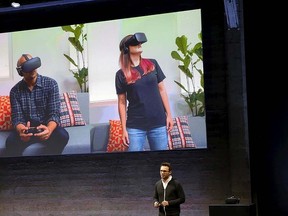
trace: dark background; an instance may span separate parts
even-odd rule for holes
[[[157,215],[157,210],[152,208],[153,185],[159,178],[159,166],[162,161],[170,161],[174,168],[173,175],[183,183],[187,198],[186,203],[182,205],[182,216],[209,216],[209,204],[223,204],[226,197],[233,195],[240,197],[242,204],[256,203],[257,215],[283,216],[288,214],[286,205],[287,199],[287,139],[287,102],[282,77],[277,74],[270,59],[273,55],[267,55],[267,47],[261,42],[267,35],[267,29],[263,28],[262,14],[256,6],[242,0],[237,1],[240,24],[239,29],[230,29],[227,25],[223,0],[199,0],[191,1],[171,0],[145,1],[139,2],[131,1],[103,0],[101,1],[49,1],[34,5],[29,2],[21,8],[11,8],[4,5],[0,7],[0,32],[6,32],[78,23],[145,15],[165,12],[198,8],[202,9],[205,82],[207,136],[208,148],[190,151],[148,152],[86,155],[26,157],[16,158],[0,158],[0,216],[25,215],[75,215],[79,216],[98,215],[127,215]]]

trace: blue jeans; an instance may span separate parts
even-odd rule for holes
[[[25,142],[21,141],[20,137],[16,131],[15,130],[10,133],[6,140],[6,152],[7,156],[26,156],[26,152],[29,147],[29,152],[28,150],[29,156],[32,154],[35,156],[42,155],[56,155],[61,154],[69,140],[69,135],[67,131],[63,128],[58,126],[53,132],[48,140],[44,141],[40,141],[38,138],[34,137],[33,136],[29,142]]]
[[[147,137],[151,151],[160,150],[168,150],[168,135],[167,131],[166,126],[155,128],[154,128],[150,130],[144,130],[131,128],[127,128],[127,130],[129,138],[129,147],[128,151],[144,151],[144,145]]]

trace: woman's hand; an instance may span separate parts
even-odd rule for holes
[[[168,133],[169,132],[172,130],[174,122],[173,124],[173,120],[171,116],[167,116],[166,121],[166,125]]]
[[[123,144],[128,147],[129,147],[129,138],[127,130],[123,130],[122,137]]]

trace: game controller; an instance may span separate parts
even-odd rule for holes
[[[43,132],[43,129],[38,129],[35,127],[30,127],[29,129],[25,131],[25,135],[26,134],[32,133],[33,135],[38,133]]]

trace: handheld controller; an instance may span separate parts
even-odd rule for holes
[[[38,129],[35,127],[30,127],[29,129],[25,131],[25,135],[26,134],[32,133],[33,135],[38,133],[43,132],[43,129]]]

